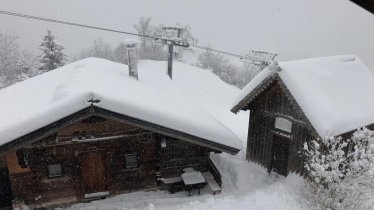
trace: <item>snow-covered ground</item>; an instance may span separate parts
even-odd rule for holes
[[[181,192],[174,194],[164,191],[139,192],[129,193],[101,200],[73,205],[67,209],[75,210],[108,209],[106,210],[129,209],[145,209],[149,210],[158,209],[173,210],[178,209],[185,210],[210,209],[214,210],[227,209],[237,210],[244,209],[248,210],[253,209],[286,210],[307,209],[305,202],[300,195],[302,183],[302,178],[297,175],[290,175],[286,178],[273,174],[269,175],[264,168],[244,160],[244,153],[240,152],[237,156],[233,156],[226,154],[212,155],[212,159],[216,164],[222,175],[223,187],[222,193],[217,195],[212,195],[208,189],[204,188],[200,196],[194,194],[190,198],[186,192]],[[173,81],[175,88],[193,101],[207,110],[216,118],[231,129],[239,136],[245,149],[249,112],[242,112],[236,115],[230,112],[230,109],[234,100],[241,91],[237,88],[223,82],[211,72],[194,67],[182,63],[174,62]],[[159,78],[159,74],[165,74],[166,70],[166,62],[146,61],[139,61],[139,75],[140,81],[156,84],[161,82],[154,78]]]

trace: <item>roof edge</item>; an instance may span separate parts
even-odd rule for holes
[[[261,82],[249,93],[231,109],[231,112],[235,113],[235,114],[241,110],[243,110],[244,107],[250,103],[261,93],[274,81],[278,78],[277,77],[278,73],[276,72],[268,76]]]
[[[10,151],[18,149],[24,145],[33,143],[38,141],[56,132],[60,129],[77,122],[92,116],[98,116],[115,120],[120,122],[129,124],[149,130],[158,133],[171,137],[178,138],[182,140],[203,146],[231,154],[236,154],[241,150],[239,149],[211,141],[213,140],[206,139],[189,134],[152,123],[125,115],[119,114],[115,112],[94,106],[90,106],[61,119],[47,125],[18,138],[11,141],[0,146],[0,156]]]

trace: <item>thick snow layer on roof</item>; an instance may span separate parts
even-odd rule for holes
[[[96,58],[88,58],[71,64],[6,88],[0,91],[0,101],[2,102],[0,112],[0,145],[8,142],[42,127],[89,106],[88,100],[93,99],[101,100],[96,106],[115,112],[156,124],[238,149],[242,147],[241,143],[237,136],[220,121],[203,108],[197,104],[176,87],[166,74],[166,67],[162,64],[162,74],[159,62],[146,62],[143,68],[140,61],[139,70],[139,80],[128,77],[128,66]],[[195,68],[183,64],[180,68],[184,68],[188,71],[188,67]],[[178,65],[173,68],[178,69]]]
[[[348,55],[309,59],[285,62],[278,63],[282,71],[277,72],[313,126],[321,137],[330,136],[334,136],[374,123],[374,77],[369,70],[357,56]],[[244,89],[236,101],[240,101],[254,89],[251,86],[261,83],[256,80],[262,80],[267,75],[269,75],[269,70],[265,70],[253,80],[254,84],[249,83]]]
[[[274,69],[270,68],[266,68],[262,71],[247,84],[236,98],[233,103],[234,107],[239,103],[249,94],[265,80],[270,77],[274,75],[275,73]]]
[[[158,87],[163,86],[163,82],[159,82],[166,80],[167,84],[172,83],[172,88],[177,90],[190,100],[202,107],[233,131],[245,143],[247,140],[249,113],[247,112],[242,112],[238,114],[235,114],[230,111],[232,102],[240,91],[240,89],[224,82],[217,76],[210,71],[206,70],[186,64],[178,62],[173,62],[173,78],[171,82],[168,77],[159,77],[166,73],[167,63],[163,62],[151,61],[147,60],[138,62],[138,69],[140,76],[140,80]],[[169,85],[163,88],[170,87]]]

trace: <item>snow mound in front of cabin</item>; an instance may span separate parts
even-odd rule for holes
[[[197,196],[195,190],[190,198],[187,192],[179,192],[171,195],[168,191],[137,192],[124,194],[103,200],[82,204],[76,204],[66,209],[73,210],[85,210],[96,209],[115,210],[119,209],[138,210],[146,209],[147,210],[173,210],[177,209],[186,210],[207,210],[205,209],[223,210],[231,209],[240,210],[309,210],[306,202],[300,194],[303,181],[302,177],[292,174],[287,177],[282,177],[275,174],[268,174],[265,169],[258,165],[245,161],[239,156],[233,156],[225,154],[213,155],[213,160],[221,172],[223,184],[223,192],[213,196],[207,187],[203,188],[200,196]]]
[[[202,106],[196,99],[197,90],[211,86],[218,87],[215,82],[211,83],[207,74],[212,74],[191,66],[175,63],[175,80],[170,80],[166,74],[165,62],[147,61],[139,65],[139,81],[128,76],[128,66],[97,58],[87,58],[43,74],[11,86],[0,91],[0,99],[2,103],[2,109],[0,109],[0,145],[4,144],[90,106],[89,100],[94,99],[101,100],[95,106],[172,129],[237,149],[242,149],[242,144],[239,138],[229,129],[225,126],[226,117],[213,116],[209,106]],[[184,84],[182,80],[192,80],[194,76],[206,80],[205,87],[202,81],[198,84]],[[229,115],[227,108],[226,114],[229,120],[237,121],[235,115]],[[220,105],[211,109],[223,110]],[[216,99],[211,98],[213,107]],[[210,94],[201,95],[205,97]]]

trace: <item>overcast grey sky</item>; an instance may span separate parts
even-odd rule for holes
[[[355,54],[362,58],[367,65],[374,67],[374,15],[371,14],[347,0],[200,0],[161,0],[157,1],[147,0],[39,0],[0,0],[0,10],[4,10],[68,21],[128,31],[134,31],[133,25],[141,16],[152,17],[154,23],[168,25],[178,23],[191,25],[193,34],[199,39],[199,45],[213,43],[215,48],[240,53],[244,53],[250,49],[259,49],[272,51],[280,54],[279,60],[286,60],[342,54]],[[123,35],[30,20],[0,15],[0,29],[15,33],[19,36],[21,45],[29,50],[35,50],[46,30],[50,29],[58,38],[59,42],[63,44],[70,55],[90,46],[95,38],[101,37],[105,40],[115,44],[127,37]]]

